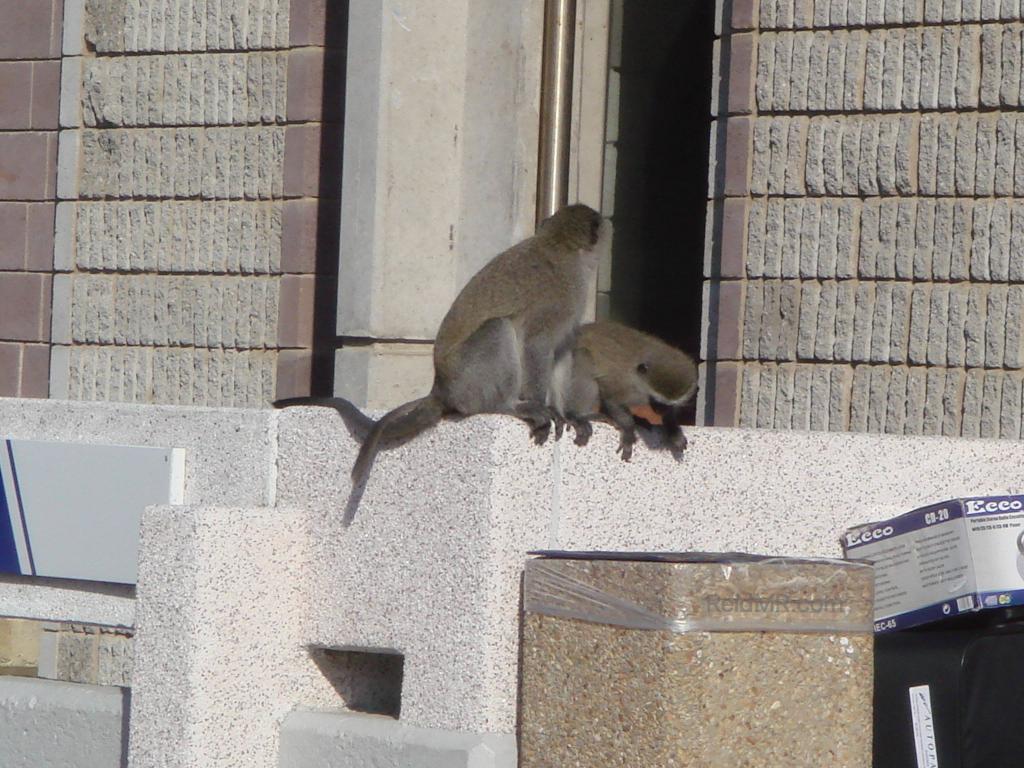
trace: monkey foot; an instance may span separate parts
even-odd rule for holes
[[[574,443],[578,446],[582,447],[588,443],[593,431],[590,422],[584,419],[569,419],[568,422],[575,432],[575,436]]]

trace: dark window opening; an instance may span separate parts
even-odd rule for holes
[[[708,176],[714,4],[700,1],[650,0],[642,3],[614,0],[611,60],[614,97],[610,99],[609,132],[616,146],[604,173],[614,173],[614,202],[608,211],[615,227],[609,291],[599,299],[599,314],[657,336],[698,358],[700,351],[704,249]]]

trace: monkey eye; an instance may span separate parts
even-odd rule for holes
[[[636,368],[637,372],[641,375],[646,375],[649,369],[647,363],[639,363]]]

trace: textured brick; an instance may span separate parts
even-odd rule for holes
[[[927,435],[941,435],[944,413],[944,400],[946,388],[946,380],[945,373],[942,369],[934,368],[929,368],[926,375],[926,385],[925,406],[921,433]]]
[[[840,278],[854,277],[857,273],[859,254],[859,242],[861,226],[860,206],[849,200],[839,202],[836,241],[837,258],[836,265],[836,276]]]
[[[958,124],[955,142],[955,190],[958,195],[969,196],[974,193],[976,178],[977,122],[973,117],[961,116]]]
[[[973,205],[971,200],[957,200],[954,206],[953,214],[952,239],[949,272],[950,278],[954,280],[962,280],[968,277],[970,270],[970,256],[973,247],[972,238]]]
[[[907,357],[908,362],[914,365],[922,365],[927,362],[928,330],[930,311],[930,288],[926,285],[914,285],[911,297],[910,322]]]
[[[925,409],[927,388],[927,369],[920,367],[908,368],[906,388],[906,410],[904,420],[904,434],[921,434],[923,430],[924,413]]]
[[[867,37],[864,60],[863,105],[865,110],[880,110],[882,106],[883,78],[886,35],[885,31],[871,31]]]
[[[850,406],[849,427],[850,431],[859,432],[866,432],[868,427],[870,400],[871,374],[871,366],[861,365],[854,368],[852,378],[850,398]]]
[[[877,187],[880,194],[884,196],[893,196],[897,190],[897,139],[899,128],[898,121],[890,119],[879,121],[878,128],[876,158],[876,169]]]
[[[943,412],[942,417],[941,434],[948,436],[956,436],[960,434],[963,408],[963,393],[965,382],[965,375],[963,371],[957,370],[947,370],[946,374],[942,402]]]
[[[928,27],[923,30],[920,60],[919,105],[921,109],[934,109],[938,106],[940,82],[941,40],[941,29],[934,27]]]
[[[981,437],[988,438],[998,437],[1000,424],[1000,408],[1002,389],[1002,374],[994,371],[985,372],[982,382],[982,405],[979,431]]]
[[[880,200],[872,199],[865,202],[861,212],[861,224],[859,232],[859,243],[858,274],[863,278],[875,277],[877,273],[878,245],[879,241]]]
[[[871,333],[868,359],[874,363],[889,362],[890,336],[892,316],[892,294],[893,284],[889,282],[878,282],[875,287],[875,299],[871,322]]]
[[[764,306],[764,281],[750,281],[745,284],[743,336],[743,358],[749,360],[757,360],[760,355],[761,324]]]
[[[791,365],[781,365],[776,368],[775,409],[773,420],[773,429],[788,429],[792,427],[792,416],[794,400],[794,388],[795,366]]]
[[[833,349],[833,359],[837,361],[852,361],[853,342],[856,324],[856,294],[859,287],[850,281],[842,281],[837,288],[837,307],[835,321],[835,341]]]
[[[885,427],[885,432],[892,434],[904,434],[907,412],[907,401],[908,369],[900,367],[891,368],[886,400],[884,421]]]
[[[825,109],[826,97],[826,80],[822,73],[827,73],[828,59],[828,48],[830,37],[827,33],[815,32],[810,46],[809,63],[809,71],[816,76],[808,76],[806,98],[807,109],[811,111],[821,111]]]
[[[844,165],[848,161],[844,155],[853,155],[851,159],[854,171],[851,182],[856,185],[856,152],[859,145],[859,132],[855,123],[847,124],[840,120],[831,118],[826,121],[824,128],[822,165],[823,169],[824,190],[827,195],[843,195]],[[844,153],[844,145],[850,149]],[[849,137],[844,143],[844,135]]]
[[[980,367],[984,365],[985,359],[985,334],[987,303],[987,286],[979,285],[972,285],[969,290],[964,333],[966,342],[965,355],[965,364],[969,367]]]
[[[976,204],[973,209],[972,244],[970,255],[970,274],[973,280],[986,280],[990,279],[989,260],[989,250],[990,246],[989,237],[990,223],[992,210],[990,205],[984,204]]]
[[[1001,71],[1002,57],[1002,38],[1001,29],[995,26],[984,26],[981,32],[981,72],[979,100],[981,106],[994,107],[999,105],[1002,75]]]
[[[1020,439],[1021,435],[1022,409],[1022,382],[1020,376],[1007,374],[1003,376],[1000,397],[999,437],[1006,439]]]
[[[931,288],[929,307],[928,336],[926,358],[927,365],[945,365],[947,361],[947,329],[946,324],[949,313],[949,285],[937,284]]]
[[[789,198],[784,201],[783,212],[783,228],[781,266],[781,273],[783,278],[795,278],[799,276],[800,268],[800,251],[803,208],[803,201],[798,198]]]
[[[799,276],[803,278],[813,278],[820,273],[819,261],[820,242],[819,238],[822,227],[820,202],[809,200],[804,202],[802,206],[801,229],[799,237]]]
[[[811,400],[811,376],[812,366],[796,366],[794,373],[791,418],[790,427],[796,430],[809,430],[811,426],[812,405]]]
[[[938,128],[937,135],[936,167],[935,178],[935,192],[940,195],[952,195],[955,191],[956,145],[956,137],[958,125],[958,118],[954,116],[941,116],[936,119]]]
[[[994,186],[996,196],[1008,196],[1013,194],[1014,186],[1015,144],[1014,136],[1015,128],[1015,120],[1009,115],[1003,114],[997,119],[996,132],[996,144]]]
[[[870,359],[871,341],[874,314],[875,284],[871,283],[860,283],[856,288],[854,306],[853,331],[851,354],[850,359],[855,362],[865,362]]]
[[[798,332],[797,357],[802,360],[813,359],[817,331],[818,311],[821,293],[821,288],[816,282],[807,282],[801,287]]]
[[[957,55],[959,44],[959,27],[951,26],[942,28],[940,42],[940,65],[938,87],[938,106],[944,109],[956,107],[955,89],[956,85]]]
[[[767,202],[765,230],[766,229],[763,266],[763,272],[766,277],[779,277],[781,273],[781,265],[782,243],[784,227],[785,200],[778,198],[772,198]]]
[[[777,118],[772,120],[769,129],[769,145],[771,153],[768,170],[767,189],[768,194],[783,194],[785,190],[785,182],[786,172],[790,162],[788,157],[789,141],[789,118]],[[741,194],[740,190],[736,194]]]
[[[1018,284],[1009,286],[1008,290],[1006,314],[1006,330],[1004,346],[1004,365],[1009,368],[1014,369],[1024,368],[1024,286]]]
[[[895,226],[894,265],[895,276],[899,279],[911,279],[913,275],[913,270],[916,242],[916,223],[917,205],[915,200],[899,200],[895,208],[896,221]]]
[[[964,366],[966,359],[966,338],[965,329],[966,325],[969,299],[969,286],[963,284],[950,286],[948,301],[948,306],[946,348],[946,356],[947,364],[951,366]]]
[[[888,358],[889,363],[906,363],[910,328],[911,285],[907,283],[894,283],[892,287],[892,303]]]
[[[747,428],[757,427],[757,408],[759,396],[760,365],[745,365],[742,369],[742,379],[740,401],[740,413],[739,426]]]
[[[801,285],[796,281],[784,281],[781,286],[779,301],[779,312],[781,319],[777,352],[777,359],[781,361],[792,361],[797,359],[797,350]]]
[[[774,428],[777,378],[777,365],[762,365],[760,369],[759,386],[757,395],[756,426],[760,428]]]
[[[920,29],[910,29],[905,31],[903,58],[901,103],[903,108],[910,110],[917,109],[920,103],[921,69],[922,37]]]
[[[936,116],[926,115],[921,118],[919,128],[918,175],[920,193],[924,195],[934,195],[936,191],[936,179],[938,154],[938,125]]]
[[[991,285],[988,290],[986,314],[985,337],[985,366],[989,368],[999,368],[1003,366],[1004,362],[1005,339],[1007,334],[1007,315],[1008,287],[1004,285]]]
[[[746,273],[748,277],[762,277],[764,273],[765,242],[766,234],[765,230],[767,206],[763,200],[752,200],[748,208],[746,255]]]

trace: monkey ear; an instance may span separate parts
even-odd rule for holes
[[[636,366],[636,370],[638,374],[642,375],[646,375],[649,369],[648,365],[642,362]]]

